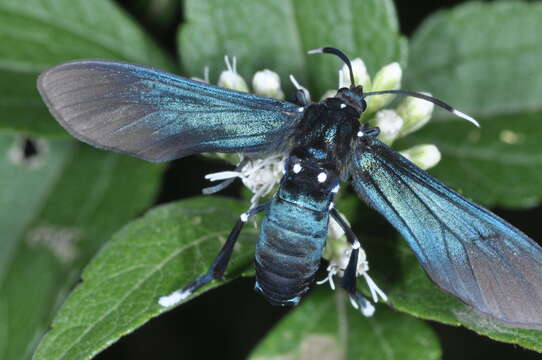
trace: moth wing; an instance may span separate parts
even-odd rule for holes
[[[201,152],[235,152],[256,153],[279,149],[285,146],[289,135],[301,117],[296,105],[286,102],[225,89],[141,66],[125,63],[102,60],[79,60],[56,66],[42,73],[38,80],[38,89],[50,111],[63,127],[75,137],[94,146],[139,157],[151,161],[165,161]]]
[[[494,214],[470,201],[442,184],[395,151],[375,139],[361,139],[352,159],[351,176],[355,189],[361,198],[383,215],[405,238],[428,275],[442,290],[458,298],[475,309],[506,326],[531,329],[542,329],[542,248],[523,233]]]

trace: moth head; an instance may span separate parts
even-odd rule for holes
[[[367,108],[367,104],[364,98],[362,86],[354,86],[350,88],[342,88],[338,90],[335,97],[339,99],[347,105],[355,109],[360,114],[364,112]]]

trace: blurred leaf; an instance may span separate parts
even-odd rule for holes
[[[240,202],[217,197],[201,197],[155,208],[142,217],[121,229],[93,260],[83,273],[83,281],[72,293],[59,312],[50,331],[36,352],[35,359],[89,359],[122,336],[129,333],[150,319],[168,310],[158,305],[158,299],[185,285],[198,276],[206,272],[246,205]],[[238,276],[252,264],[256,231],[249,222],[243,231],[234,250],[231,263],[226,274],[226,281]],[[203,291],[216,287],[224,282],[214,282]]]
[[[38,94],[36,87],[36,79],[39,73],[45,69],[69,60],[81,58],[107,58],[151,65],[167,70],[175,70],[174,66],[144,32],[123,12],[109,0],[25,0],[2,0],[0,4],[0,92],[0,128],[22,130],[35,134],[63,134],[61,128],[52,120]]]
[[[9,174],[9,176],[0,176],[0,215],[0,229],[2,229],[2,239],[0,243],[0,281],[6,274],[6,269],[9,265],[11,253],[17,245],[17,241],[30,221],[36,216],[43,202],[47,198],[48,192],[60,176],[72,150],[73,145],[72,141],[62,140],[46,141],[34,139],[32,141],[37,147],[38,152],[31,158],[25,156],[25,147],[27,139],[21,136],[4,134],[0,136],[0,174]]]
[[[10,176],[0,192],[3,199],[16,197],[11,191],[17,191],[19,205],[12,200],[6,205],[13,204],[13,208],[4,206],[0,217],[14,224],[8,234],[13,237],[4,238],[11,249],[3,258],[3,276],[0,288],[0,359],[27,359],[48,327],[52,316],[79,275],[80,269],[117,228],[149,204],[153,199],[159,180],[162,167],[119,155],[96,151],[85,145],[76,146],[61,140],[43,140],[49,150],[43,156],[41,168],[16,170],[21,176]],[[37,189],[19,188],[40,180],[44,182]],[[20,204],[26,202],[26,214]],[[26,170],[28,178],[21,178]],[[2,167],[14,166],[3,163]]]
[[[442,150],[443,162],[433,170],[437,176],[479,202],[493,206],[522,207],[533,206],[541,202],[542,190],[542,148],[539,141],[542,131],[539,119],[542,115],[542,71],[539,64],[542,54],[542,43],[539,38],[542,31],[542,4],[519,2],[493,2],[489,3],[468,3],[449,11],[443,11],[429,18],[417,32],[412,41],[410,51],[410,63],[404,88],[427,91],[467,113],[479,118],[482,126],[481,130],[457,125],[459,121],[448,121],[451,115],[439,110],[435,115],[441,122],[432,124],[421,132],[409,137],[409,143],[416,142],[434,143]]]
[[[313,98],[318,99],[328,88],[336,88],[338,83],[337,71],[342,65],[338,59],[331,56],[314,55],[309,57],[306,52],[311,49],[326,46],[337,47],[353,58],[362,56],[373,75],[381,66],[394,61],[406,61],[406,45],[399,34],[394,4],[389,0],[370,0],[354,2],[343,0],[336,1],[314,0],[270,0],[249,2],[238,0],[228,1],[227,5],[218,0],[188,0],[185,4],[186,23],[179,30],[179,50],[183,65],[188,74],[201,77],[205,66],[209,66],[213,82],[225,67],[224,55],[236,56],[238,60],[238,71],[249,81],[255,71],[268,68],[280,74],[285,88],[292,90],[290,82],[286,80],[289,74],[294,74],[301,83],[314,89]]]
[[[177,21],[180,16],[182,2],[178,0],[128,0],[123,2],[133,10],[139,17],[143,19],[144,23],[150,25],[152,28],[161,32],[173,26],[174,28],[176,26],[175,21]]]
[[[538,351],[542,351],[542,331],[513,329],[507,328],[491,322],[462,303],[441,291],[425,274],[414,255],[404,240],[398,237],[384,239],[378,238],[363,239],[362,243],[367,253],[371,268],[370,274],[389,297],[389,304],[396,309],[421,318],[433,320],[452,325],[462,325],[481,334],[500,341],[516,344]]]
[[[326,286],[317,288],[302,301],[301,305],[293,310],[277,325],[257,347],[250,358],[254,360],[277,359],[365,359],[408,360],[439,359],[441,355],[438,339],[429,326],[422,321],[393,311],[384,305],[379,305],[373,317],[365,318],[350,305],[347,295],[340,290],[333,294]]]

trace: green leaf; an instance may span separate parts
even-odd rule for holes
[[[2,229],[2,241],[0,241],[0,281],[6,274],[12,253],[17,245],[17,240],[21,235],[28,224],[37,214],[41,205],[46,198],[50,189],[62,174],[62,170],[69,158],[73,145],[72,141],[62,140],[53,140],[49,141],[33,140],[38,152],[33,158],[25,158],[24,153],[26,139],[21,136],[1,134],[0,141],[0,174],[9,174],[9,176],[0,176],[0,220],[0,229]]]
[[[391,0],[346,1],[306,0],[270,0],[249,2],[238,0],[228,1],[227,5],[218,0],[188,0],[185,4],[186,23],[179,30],[179,50],[184,68],[190,75],[202,77],[203,66],[210,66],[213,82],[224,68],[224,55],[236,56],[238,60],[238,70],[248,81],[256,71],[268,68],[279,73],[283,81],[283,86],[291,91],[292,87],[287,79],[288,74],[294,74],[301,83],[315,90],[314,98],[319,98],[325,90],[337,87],[338,81],[337,71],[342,65],[338,59],[328,55],[306,55],[308,50],[325,46],[334,46],[344,51],[353,58],[362,56],[372,74],[389,62],[406,60],[406,46],[399,34],[395,9]]]
[[[496,340],[520,345],[524,347],[538,351],[542,351],[542,331],[514,329],[503,327],[487,320],[464,304],[441,291],[427,277],[416,258],[404,240],[398,237],[391,237],[387,239],[376,238],[364,239],[362,243],[367,253],[371,268],[370,273],[380,287],[389,297],[389,304],[396,309],[418,317],[457,326],[461,325]]]
[[[25,1],[13,0],[2,0],[0,4],[0,39],[2,43],[0,50],[0,128],[22,130],[36,134],[62,134],[62,130],[52,119],[40,98],[35,85],[38,74],[45,69],[69,60],[81,58],[107,58],[151,65],[168,70],[173,70],[174,66],[144,32],[123,12],[109,0],[29,0]]]
[[[48,150],[42,152],[37,165],[2,163],[1,167],[12,170],[0,192],[3,203],[1,218],[11,223],[2,246],[9,248],[6,254],[2,254],[2,275],[0,287],[0,359],[24,359],[29,357],[41,337],[48,328],[50,320],[68,291],[78,279],[81,268],[113,232],[151,202],[157,188],[162,167],[119,155],[97,151],[85,145],[76,145],[64,140],[42,140],[43,146]],[[34,183],[39,185],[34,189],[29,187]]]
[[[542,149],[539,145],[542,129],[538,120],[542,115],[542,102],[539,97],[542,90],[542,70],[540,66],[542,55],[542,43],[539,35],[542,31],[542,4],[535,2],[492,2],[488,3],[468,3],[448,11],[443,11],[429,18],[413,37],[410,49],[410,64],[407,75],[405,88],[428,91],[463,111],[478,118],[482,126],[481,130],[457,125],[459,121],[450,121],[450,114],[440,110],[435,114],[440,122],[431,124],[423,131],[407,140],[411,143],[427,142],[436,144],[441,149],[444,161],[433,171],[437,176],[456,188],[463,189],[467,195],[486,205],[498,205],[510,207],[528,207],[540,203],[542,195]]]
[[[236,201],[217,197],[201,197],[155,208],[142,217],[121,229],[93,260],[83,273],[83,281],[72,293],[59,312],[49,332],[35,354],[35,359],[89,359],[122,336],[129,333],[150,319],[168,310],[158,305],[158,299],[187,284],[199,275],[205,273],[227,237],[239,215],[246,209],[246,205]],[[252,265],[256,230],[248,223],[236,245],[226,276],[227,281],[238,276]],[[224,282],[214,282],[203,291],[217,286]]]
[[[496,116],[485,122],[482,118],[483,126],[479,129],[466,124],[435,123],[426,129],[408,136],[408,140],[411,144],[431,143],[436,144],[442,153],[442,161],[434,168],[430,172],[443,182],[465,194],[476,202],[489,206],[520,207],[533,207],[540,203],[542,192],[542,149],[538,135],[542,136],[542,130],[539,130],[542,113]]]
[[[408,360],[440,359],[441,352],[437,338],[429,326],[422,321],[393,311],[384,305],[378,305],[373,317],[365,318],[351,306],[345,293],[340,290],[334,294],[326,287],[317,287],[309,296],[305,297],[300,306],[293,310],[274,328],[249,357],[254,360],[277,359],[365,359]]]

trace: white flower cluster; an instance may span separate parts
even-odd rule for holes
[[[241,160],[236,171],[228,171],[209,174],[204,177],[211,181],[222,181],[234,178],[240,178],[245,186],[254,194],[251,200],[251,207],[256,206],[261,198],[269,194],[280,181],[285,159],[287,154],[274,154],[270,156],[262,159],[241,156]],[[279,99],[284,99],[284,93],[281,88],[280,78],[278,74],[268,69],[264,69],[255,73],[252,79],[252,86],[253,92],[257,95]],[[249,88],[246,81],[237,71],[237,62],[235,56],[230,63],[228,56],[225,56],[226,70],[220,74],[217,85],[221,87],[244,92],[248,92]],[[194,78],[193,79],[209,83],[208,72],[206,68],[204,79]]]

